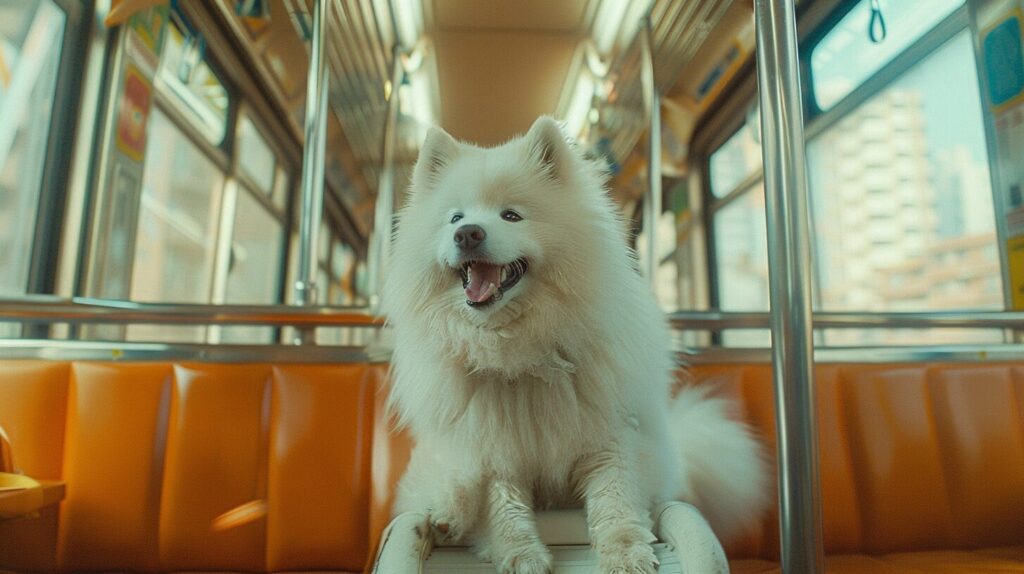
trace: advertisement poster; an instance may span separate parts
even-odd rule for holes
[[[134,65],[129,65],[126,70],[123,85],[123,91],[120,101],[116,130],[116,146],[126,156],[136,162],[142,162],[145,153],[146,139],[146,128],[150,111],[152,96],[152,85]]]
[[[1014,309],[1024,309],[1024,13],[1018,8],[1011,8],[982,30],[980,39],[982,63],[986,80],[986,98],[994,126],[997,181],[996,197],[1003,207],[1006,226],[1005,247],[1009,285],[1010,303]]]

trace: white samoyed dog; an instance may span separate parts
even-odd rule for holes
[[[728,403],[691,387],[670,398],[675,369],[667,324],[627,245],[627,229],[605,189],[605,174],[578,152],[552,118],[540,117],[525,136],[489,150],[456,141],[441,129],[430,130],[415,167],[408,204],[400,213],[383,303],[395,332],[390,405],[416,440],[408,470],[399,484],[395,512],[418,511],[430,515],[435,538],[471,543],[502,572],[550,573],[553,558],[538,536],[532,509],[583,505],[602,573],[656,573],[651,511],[660,502],[679,499],[698,506],[721,539],[729,539],[757,522],[771,496],[760,446],[743,425],[728,418]]]

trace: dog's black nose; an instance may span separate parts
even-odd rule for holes
[[[462,250],[470,250],[476,248],[479,244],[483,242],[486,237],[486,233],[483,228],[478,225],[470,224],[459,227],[456,231],[454,236],[454,240],[458,248]]]

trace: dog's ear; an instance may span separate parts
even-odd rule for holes
[[[558,181],[564,181],[571,172],[572,167],[573,151],[565,134],[557,121],[549,116],[541,116],[534,123],[527,134],[526,139],[531,157],[542,165],[548,171],[552,178]]]
[[[458,151],[458,144],[442,127],[430,127],[420,151],[413,173],[414,189],[423,190],[433,188],[440,173],[455,157]]]

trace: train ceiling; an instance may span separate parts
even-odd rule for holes
[[[401,192],[427,125],[438,123],[457,137],[484,144],[496,144],[526,130],[538,114],[561,116],[588,147],[597,147],[618,167],[628,164],[645,129],[640,78],[639,24],[646,10],[651,9],[656,83],[660,92],[683,104],[682,109],[692,116],[704,108],[692,92],[678,87],[711,34],[725,38],[718,52],[727,53],[750,18],[750,0],[477,0],[331,0],[329,56],[333,118],[329,134],[328,171],[334,187],[364,235],[372,228],[373,207],[380,171],[387,97],[393,92],[400,98],[402,113],[399,121],[396,182]],[[285,108],[294,129],[301,131],[308,53],[304,40],[312,4],[307,0],[271,1],[269,20],[246,18],[235,13],[235,0],[217,0],[219,10],[245,48],[253,54],[257,69]],[[391,86],[392,47],[397,39],[406,51],[406,67],[415,69],[402,86]],[[623,200],[636,196],[635,190],[618,193]],[[690,139],[685,126],[675,139]],[[701,62],[719,60],[720,54],[711,54]],[[721,35],[718,26],[731,28]],[[682,123],[692,127],[692,117]]]

